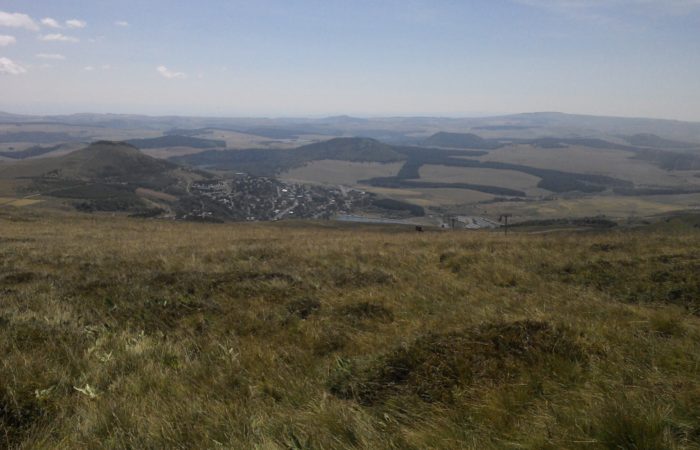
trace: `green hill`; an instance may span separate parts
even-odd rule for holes
[[[337,138],[312,144],[288,150],[268,149],[224,150],[210,150],[195,154],[172,158],[171,160],[178,163],[207,168],[245,172],[253,175],[272,176],[289,169],[302,166],[311,161],[325,159],[364,162],[387,162],[405,160],[406,156],[400,153],[393,147],[373,139],[363,138]]]
[[[162,191],[178,196],[184,194],[185,178],[191,177],[198,178],[196,174],[183,172],[179,166],[170,162],[149,157],[133,146],[122,142],[99,141],[85,148],[59,157],[28,160],[0,166],[0,179],[8,183],[17,183],[17,195],[31,195],[40,194],[45,197],[66,199],[81,210],[119,211],[142,212],[146,209],[157,207],[157,203],[145,201],[135,192],[140,188]]]
[[[59,157],[22,161],[15,164],[0,167],[0,178],[55,178],[90,181],[103,181],[107,179],[120,182],[137,181],[147,178],[158,177],[177,168],[176,164],[150,157],[142,153],[136,148],[123,142],[99,141],[84,148]]]
[[[374,139],[366,138],[336,138],[329,140],[300,147],[294,151],[304,158],[310,160],[328,159],[361,162],[389,162],[403,160],[405,156],[396,151],[391,145],[385,144]]]
[[[59,145],[44,147],[40,145],[36,145],[26,149],[18,151],[6,151],[0,152],[0,156],[7,158],[14,159],[25,159],[39,156],[59,150],[63,146]]]

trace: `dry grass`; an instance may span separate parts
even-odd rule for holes
[[[550,448],[668,449],[700,447],[700,323],[695,306],[700,233],[697,228],[591,234],[503,235],[492,233],[415,233],[395,228],[335,227],[328,224],[210,225],[78,216],[44,216],[30,209],[0,210],[0,448],[258,448],[262,449],[391,448]]]
[[[557,198],[550,200],[527,202],[504,202],[489,204],[482,204],[475,208],[483,215],[490,216],[497,216],[505,212],[511,213],[516,220],[526,220],[532,218],[591,217],[600,216],[621,219],[632,217],[645,217],[700,208],[700,194],[686,194],[682,195],[654,196],[641,196],[635,197],[612,195],[604,195],[588,196],[577,198]]]
[[[0,197],[0,205],[3,206],[21,207],[33,205],[37,204],[42,202],[42,200],[34,199],[16,198]]]

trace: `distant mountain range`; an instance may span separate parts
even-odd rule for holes
[[[700,143],[700,122],[688,122],[660,119],[611,117],[567,114],[551,112],[539,112],[490,117],[473,118],[417,117],[356,118],[347,116],[339,116],[323,118],[230,118],[208,117],[154,116],[113,114],[86,114],[34,116],[0,113],[0,123],[62,124],[121,129],[148,129],[164,131],[176,129],[179,135],[184,131],[208,128],[223,129],[273,138],[293,138],[301,135],[360,136],[377,138],[395,143],[415,143],[437,132],[468,133],[473,131],[489,133],[489,137],[509,137],[532,138],[546,136],[591,137],[616,136],[628,136],[654,134],[666,140],[694,143]]]

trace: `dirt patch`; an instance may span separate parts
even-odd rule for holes
[[[394,319],[394,315],[391,310],[380,304],[365,302],[361,302],[344,306],[338,309],[337,313],[347,321],[354,324],[358,324],[373,321],[383,323],[391,323]]]
[[[313,346],[314,354],[318,356],[325,356],[343,349],[351,340],[347,333],[341,329],[335,328],[328,328],[321,331],[315,340]]]
[[[591,250],[595,252],[609,252],[621,249],[622,247],[621,245],[612,243],[597,243],[590,246]]]
[[[333,275],[333,282],[338,287],[362,287],[372,285],[381,285],[393,283],[397,280],[394,275],[377,268],[368,269],[350,268],[339,268]]]
[[[14,238],[0,237],[0,244],[22,243],[28,243],[36,241],[34,240],[36,239],[26,238]]]
[[[442,268],[449,270],[454,273],[466,273],[470,271],[474,265],[478,263],[480,257],[468,252],[465,253],[453,251],[447,251],[440,254],[439,261]]]
[[[24,284],[29,283],[35,280],[40,277],[36,273],[30,272],[15,272],[4,276],[0,278],[0,283],[9,285]]]
[[[348,361],[341,363],[329,381],[329,391],[340,398],[353,399],[364,405],[371,405],[394,395],[416,395],[424,401],[451,401],[455,387],[465,387],[476,383],[489,384],[498,384],[514,379],[524,372],[535,373],[538,366],[542,366],[543,373],[550,377],[561,364],[580,364],[587,361],[587,354],[578,343],[578,336],[568,328],[554,326],[546,322],[521,321],[508,323],[490,323],[474,329],[443,334],[429,334],[418,339],[409,345],[398,348],[367,363]]]
[[[20,444],[27,433],[43,415],[43,411],[37,401],[27,398],[18,398],[6,389],[3,389],[0,393],[0,447],[7,448],[12,448]]]
[[[286,273],[274,272],[266,272],[244,271],[240,272],[210,273],[211,272],[171,272],[159,273],[154,276],[154,281],[158,283],[171,285],[188,284],[192,284],[193,281],[198,280],[205,284],[218,285],[230,282],[251,280],[256,281],[283,280],[291,283],[297,281],[294,277]]]
[[[313,314],[319,311],[321,307],[321,303],[317,299],[305,297],[290,301],[286,306],[288,311],[290,315],[298,317],[301,319],[306,319]]]
[[[135,192],[138,196],[150,199],[159,200],[170,202],[175,202],[179,199],[172,195],[166,193],[145,188],[137,188]]]

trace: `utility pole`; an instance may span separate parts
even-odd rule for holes
[[[512,218],[512,214],[504,214],[499,217],[499,222],[503,221],[504,223],[504,230],[506,237],[508,233],[508,220],[511,216]]]

